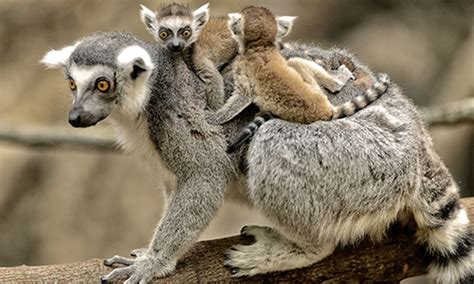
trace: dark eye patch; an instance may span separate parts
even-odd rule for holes
[[[240,28],[240,24],[241,20],[239,20],[233,23],[231,29],[232,27],[232,29],[236,35],[240,34],[241,30]]]
[[[172,36],[173,36],[173,32],[172,30],[167,28],[161,27],[159,30],[158,34],[160,37],[161,38],[168,38]],[[162,33],[166,33],[166,37],[161,37]]]
[[[190,38],[192,34],[192,32],[191,28],[187,27],[183,28],[182,28],[178,30],[178,33],[180,37],[186,40]]]
[[[178,31],[179,34],[180,32],[180,34],[184,32],[185,31],[189,31],[190,33],[191,29],[189,26],[187,26],[182,28],[181,27]]]
[[[109,79],[108,77],[104,76],[99,76],[101,77],[97,77],[93,85],[92,85],[94,89],[98,89],[98,85],[101,81],[105,81],[108,85],[109,86],[107,90],[107,92],[113,89],[114,85],[115,87],[114,81]]]
[[[109,82],[110,85],[111,81],[109,78],[108,78],[104,76],[99,76],[101,77],[96,78],[95,83],[96,84],[101,81],[105,81]]]

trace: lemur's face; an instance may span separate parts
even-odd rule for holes
[[[73,97],[73,102],[69,114],[69,123],[74,127],[87,127],[92,126],[109,116],[113,107],[120,98],[117,92],[117,80],[116,76],[111,68],[104,66],[78,66],[74,63],[66,69],[67,84]]]
[[[158,27],[157,34],[154,35],[158,43],[163,47],[167,49],[171,52],[181,52],[190,46],[197,39],[193,34],[192,23],[192,19],[188,18],[181,17],[175,18],[168,17],[158,22]]]
[[[209,19],[208,4],[206,4],[194,11],[182,6],[174,5],[173,9],[166,7],[156,13],[142,5],[140,13],[141,18],[147,29],[154,37],[157,42],[164,48],[174,53],[182,52],[194,43],[198,38],[201,31]]]
[[[120,115],[126,115],[133,118],[143,109],[148,91],[147,83],[153,68],[153,64],[149,55],[142,47],[135,45],[126,47],[118,53],[117,58],[113,57],[113,62],[99,62],[91,64],[96,59],[101,57],[93,52],[90,46],[84,46],[78,44],[59,50],[53,50],[47,53],[41,62],[50,68],[64,68],[68,87],[73,97],[73,101],[69,113],[69,123],[74,127],[87,127],[92,126],[105,119],[112,113],[116,112]]]

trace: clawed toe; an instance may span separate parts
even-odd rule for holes
[[[130,266],[128,267],[119,268],[115,269],[108,274],[100,278],[101,283],[109,283],[110,281],[114,281],[120,279],[124,279],[130,276],[131,272],[132,274],[134,270],[134,268]]]
[[[137,257],[135,258],[143,256],[145,254],[147,250],[146,248],[141,248],[133,250],[130,253],[130,255],[133,257]]]
[[[230,270],[231,274],[231,275],[235,275],[238,274],[239,270],[238,268],[231,268],[231,272]]]
[[[103,261],[103,264],[107,266],[111,266],[115,264],[122,264],[128,266],[133,264],[135,260],[131,259],[130,259],[116,255],[112,257]]]

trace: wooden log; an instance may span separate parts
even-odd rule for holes
[[[369,282],[390,282],[397,283],[405,278],[426,274],[426,267],[422,260],[422,256],[414,242],[413,232],[394,226],[389,232],[387,237],[384,241],[376,243],[366,240],[356,245],[337,249],[334,254],[308,268],[237,279],[246,282],[303,282],[310,281],[314,283]],[[176,272],[166,278],[156,279],[155,283],[233,282],[238,280],[232,278],[229,271],[223,266],[225,251],[235,244],[249,242],[237,236],[227,238],[198,242],[178,263]],[[97,282],[101,276],[110,272],[111,268],[104,266],[102,259],[92,259],[76,263],[41,266],[28,266],[8,267],[0,268],[0,283],[13,282],[17,283],[26,282]],[[474,220],[474,197],[461,199],[468,212],[470,220]]]

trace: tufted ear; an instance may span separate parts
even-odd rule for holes
[[[241,26],[240,24],[241,18],[241,14],[239,13],[229,13],[228,15],[229,19],[228,22],[228,26],[231,32],[235,35],[241,34],[240,33]]]
[[[209,19],[209,3],[206,4],[193,11],[193,22],[195,27],[198,32],[203,28],[208,21]]]
[[[123,69],[127,72],[129,72],[130,76],[133,80],[137,79],[142,73],[151,71],[155,67],[148,52],[143,48],[137,45],[133,46],[129,46],[122,50],[118,56],[117,61],[119,67]]]
[[[66,66],[69,61],[71,55],[79,43],[75,43],[77,44],[69,46],[62,48],[64,49],[56,50],[51,50],[45,54],[45,56],[39,61],[48,68],[53,69],[62,68]]]
[[[143,5],[140,5],[141,8],[140,13],[140,17],[142,21],[145,25],[147,29],[152,35],[156,35],[158,31],[158,26],[155,12],[154,12]]]
[[[290,32],[297,17],[291,16],[280,16],[276,18],[278,30],[278,34],[277,37],[280,38],[286,37]]]

